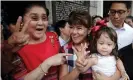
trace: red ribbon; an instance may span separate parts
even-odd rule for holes
[[[106,20],[100,20],[102,21],[98,21],[96,24],[96,26],[93,26],[91,29],[93,37],[94,36],[95,36],[96,33],[100,28],[108,26],[107,25],[105,21]]]

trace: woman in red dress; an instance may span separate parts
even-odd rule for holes
[[[39,80],[43,78],[43,80],[57,80],[58,78],[58,73],[57,75],[58,70],[56,66],[61,64],[66,60],[62,57],[68,55],[66,54],[62,54],[56,55],[59,51],[60,44],[59,46],[59,44],[57,35],[53,32],[47,32],[48,20],[48,10],[42,2],[31,2],[28,4],[24,3],[25,5],[24,12],[22,16],[23,17],[19,16],[19,17],[16,24],[16,29],[15,31],[8,40],[8,44],[12,45],[14,47],[13,51],[17,51],[20,56],[24,62],[25,65],[29,74],[26,75],[25,79],[30,80]],[[53,66],[55,67],[50,67]],[[45,75],[46,74],[47,72],[47,75]],[[44,78],[44,74],[45,76]],[[54,57],[51,57],[52,56]],[[48,59],[49,58],[51,59]]]

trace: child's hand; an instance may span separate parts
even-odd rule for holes
[[[122,76],[122,80],[130,80],[128,74],[127,75],[126,71],[123,71],[121,72]]]

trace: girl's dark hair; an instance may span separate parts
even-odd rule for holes
[[[61,20],[59,21],[54,25],[56,33],[58,34],[59,37],[61,33],[59,28],[64,28],[67,22],[66,20]]]
[[[37,6],[41,7],[45,9],[47,17],[49,14],[49,10],[47,9],[44,1],[25,1],[21,3],[23,4],[22,7],[23,5],[22,12],[21,16],[25,16],[23,15],[28,12],[30,8],[34,7],[32,6]]]
[[[117,34],[114,29],[111,28],[106,26],[102,26],[96,33],[96,34],[93,38],[93,40],[91,46],[91,54],[96,53],[98,53],[97,48],[97,41],[103,33],[104,33],[108,34],[109,38],[115,43],[115,48],[112,50],[111,55],[114,55],[117,60],[118,58],[118,51],[117,38]]]
[[[76,11],[72,11],[69,16],[68,23],[71,25],[84,25],[86,28],[90,28],[91,26],[91,15],[90,17],[89,12],[80,10],[74,10]]]

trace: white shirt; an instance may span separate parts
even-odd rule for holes
[[[116,60],[114,56],[102,56],[98,54],[95,55],[98,57],[98,61],[97,64],[92,66],[92,70],[95,71],[99,71],[103,73],[107,76],[109,77],[113,75],[114,75],[114,74],[116,71]]]
[[[115,27],[111,22],[110,20],[107,24],[107,25],[115,30],[117,34],[118,38],[118,49],[120,49],[132,43],[133,43],[133,28],[128,25],[129,24],[124,23],[123,27],[121,28],[120,29]]]
[[[67,42],[68,41],[63,40],[59,35],[59,39],[60,45],[61,47],[65,45]]]

